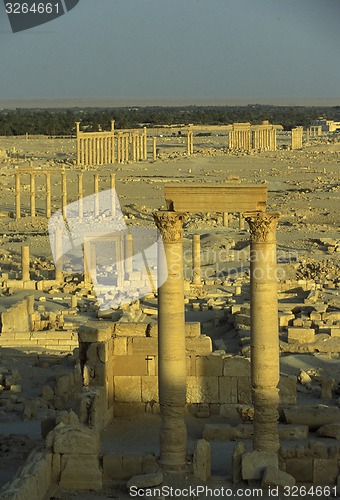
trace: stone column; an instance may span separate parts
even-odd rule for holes
[[[21,186],[20,173],[15,173],[15,209],[16,219],[20,219],[21,215]]]
[[[83,219],[83,173],[78,173],[78,215],[79,219]]]
[[[143,136],[141,135],[142,136],[138,136],[139,140],[139,160],[143,160],[144,156],[143,149]]]
[[[121,163],[121,134],[122,133],[118,132],[117,137],[117,163]]]
[[[99,174],[97,173],[95,174],[94,175],[94,216],[97,217],[99,216]]]
[[[30,261],[30,253],[29,246],[22,246],[21,249],[21,253],[22,281],[29,281],[30,279],[29,265]]]
[[[153,137],[153,160],[156,161],[157,159],[157,138],[155,137]]]
[[[229,214],[228,212],[224,212],[223,215],[223,226],[225,227],[229,227]]]
[[[249,224],[251,245],[250,252],[250,268],[251,290],[250,305],[251,327],[251,373],[252,395],[254,407],[254,431],[253,446],[255,450],[276,452],[279,448],[278,423],[278,413],[279,395],[278,391],[279,375],[279,343],[278,322],[276,244],[276,230],[279,214],[275,213],[254,212],[246,215],[246,220]]]
[[[127,274],[132,272],[133,270],[132,266],[133,248],[133,239],[131,234],[127,234],[125,238],[124,245],[124,253],[125,273]]]
[[[200,235],[196,233],[193,237],[192,255],[193,259],[193,281],[194,285],[201,285],[201,259],[200,252],[201,248],[200,241]]]
[[[46,172],[46,216],[48,218],[52,217],[51,216],[51,180],[50,173],[48,172]]]
[[[65,219],[67,216],[67,182],[66,173],[62,171],[61,176],[62,196],[62,214]]]
[[[80,128],[80,122],[75,122],[76,127],[76,131],[77,149],[77,165],[80,165],[81,161],[81,140],[79,136]]]
[[[55,280],[59,282],[63,282],[63,249],[62,232],[61,230],[58,226],[55,230],[55,242],[54,240],[55,248]]]
[[[191,133],[190,129],[188,129],[187,134],[187,156],[191,156],[191,136],[190,138]]]
[[[145,126],[143,129],[143,160],[147,161],[147,129]]]
[[[244,218],[243,213],[240,212],[239,215],[239,230],[242,231],[243,231],[245,227],[244,224]]]
[[[182,226],[183,214],[167,211],[159,211],[154,216],[156,225],[161,234],[164,246],[165,260],[161,257],[163,252],[159,251],[158,273],[160,281],[167,268],[167,280],[158,288],[158,363],[159,385],[159,399],[162,423],[160,433],[160,463],[169,470],[184,470],[186,465],[187,445],[187,433],[184,418],[184,412],[186,401],[186,359],[185,336],[184,301],[183,255],[182,250],[183,231]]]
[[[30,205],[31,217],[35,217],[36,215],[35,196],[35,175],[36,174],[32,173],[30,175]]]
[[[110,176],[111,186],[111,216],[114,217],[116,213],[115,201],[116,197],[115,186],[115,174],[111,174]]]

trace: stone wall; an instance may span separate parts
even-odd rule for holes
[[[32,295],[19,302],[5,311],[1,315],[1,335],[6,333],[23,332],[29,332],[31,328],[31,316],[34,311],[34,296]]]

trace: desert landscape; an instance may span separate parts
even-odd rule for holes
[[[196,130],[161,127],[146,129],[143,155],[136,152],[130,131],[126,130],[127,142],[119,151],[118,129],[114,138],[117,157],[114,162],[84,162],[76,137],[62,138],[42,136],[0,137],[1,206],[0,211],[1,326],[0,341],[0,416],[1,498],[16,499],[65,498],[130,498],[127,488],[198,488],[191,498],[215,498],[214,489],[223,488],[231,492],[260,488],[263,498],[270,498],[274,489],[296,488],[301,498],[315,495],[326,498],[339,496],[340,426],[340,293],[340,212],[339,208],[340,142],[337,133],[310,134],[303,130],[297,140],[290,132],[277,128],[275,146],[272,151],[228,145],[228,132],[219,127]],[[259,186],[267,195],[264,211],[277,217],[275,269],[277,280],[268,300],[275,300],[267,319],[261,305],[250,313],[256,291],[250,279],[251,252],[255,249],[250,216],[239,210],[224,212],[192,210],[183,220],[183,293],[166,287],[169,315],[154,286],[146,291],[132,257],[139,249],[134,230],[156,230],[158,211],[177,213],[168,204],[164,192],[172,187],[206,186],[234,189]],[[85,198],[116,190],[115,212],[120,210],[126,234],[114,248],[104,241],[82,262],[83,248],[65,254],[60,265],[55,258],[56,238],[49,224],[57,212],[67,222],[67,207],[84,200],[77,225],[103,233],[120,216],[100,210],[90,213]],[[158,333],[166,339],[178,310],[176,299],[185,313],[182,358],[186,388],[182,416],[166,414],[178,389],[163,388],[163,402],[159,400],[158,375],[168,354],[158,346]],[[270,329],[278,350],[279,383],[259,386],[264,392],[254,414],[257,370],[269,380],[271,367],[275,372],[275,359],[266,362],[266,337],[261,345],[263,356],[255,367],[251,353],[262,330]],[[184,421],[186,430],[184,464],[169,467],[164,449],[176,449]],[[118,298],[122,286],[134,289],[135,297],[128,301]],[[268,412],[271,429],[260,416],[261,406]],[[161,430],[162,419],[174,419],[166,432]],[[272,444],[261,447],[267,431]],[[111,276],[112,281],[101,288],[97,284]],[[118,267],[117,260],[125,260],[124,269]],[[260,327],[253,324],[256,315],[261,321]],[[164,443],[160,446],[159,435],[163,432]],[[153,498],[166,498],[163,492]],[[150,270],[157,274],[155,262]]]

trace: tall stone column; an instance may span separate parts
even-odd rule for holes
[[[143,160],[147,161],[147,129],[145,126],[143,129]]]
[[[83,173],[81,172],[77,174],[78,176],[78,215],[79,219],[83,219]]]
[[[196,233],[193,237],[192,255],[193,257],[193,281],[194,285],[201,285],[201,259],[200,252],[201,248],[200,241],[200,235]]]
[[[115,203],[116,199],[115,184],[115,175],[114,173],[110,175],[111,193],[111,216],[114,217],[116,213],[116,208]]]
[[[224,212],[223,215],[223,226],[225,227],[229,227],[229,214],[228,212]]]
[[[184,418],[184,412],[186,401],[186,359],[185,336],[184,299],[183,257],[182,247],[183,235],[182,223],[184,214],[167,211],[159,211],[154,215],[155,223],[161,234],[164,246],[165,260],[161,257],[163,253],[159,251],[158,273],[160,281],[166,269],[168,274],[165,283],[158,288],[158,363],[159,385],[159,399],[162,423],[160,433],[160,463],[169,470],[183,470],[186,464],[187,446],[187,433]]]
[[[51,216],[51,180],[50,173],[48,172],[46,172],[46,216],[48,218],[52,217]]]
[[[67,216],[67,179],[66,174],[67,173],[63,172],[61,174],[61,181],[62,201],[62,214],[65,219]]]
[[[21,186],[20,173],[15,173],[15,209],[16,219],[20,219],[21,215]]]
[[[133,239],[131,234],[127,234],[125,238],[124,245],[124,257],[125,273],[128,274],[132,272],[133,270],[132,266],[133,248]]]
[[[30,205],[31,217],[35,217],[36,215],[35,195],[35,175],[36,174],[32,173],[30,175]]]
[[[250,290],[251,342],[251,373],[252,395],[254,407],[254,429],[253,446],[255,450],[276,452],[279,448],[278,423],[278,413],[279,395],[278,391],[279,375],[279,344],[278,321],[276,245],[276,230],[279,214],[275,213],[256,212],[245,215],[249,225],[251,246],[250,251]]]
[[[81,161],[81,140],[79,136],[80,128],[80,122],[75,122],[76,127],[76,131],[77,149],[77,165],[80,165]]]
[[[191,156],[191,133],[190,129],[188,129],[187,134],[187,156]]]
[[[143,137],[142,135],[137,137],[139,137],[139,160],[143,160],[144,156],[143,149]]]
[[[155,137],[153,137],[153,160],[156,161],[157,159],[157,138]]]
[[[22,246],[21,249],[21,257],[22,277],[22,281],[29,281],[30,279],[29,265],[30,261],[30,253],[29,246]]]
[[[97,173],[95,174],[94,175],[94,216],[97,217],[99,216],[99,174]]]
[[[121,134],[122,133],[118,132],[117,137],[117,163],[121,163]]]
[[[62,232],[61,230],[58,226],[55,230],[55,238],[54,242],[55,248],[55,280],[59,282],[63,282],[63,249]]]

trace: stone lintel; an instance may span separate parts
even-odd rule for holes
[[[173,210],[179,212],[234,212],[257,211],[266,211],[267,193],[268,188],[266,184],[257,185],[237,184],[226,184],[222,185],[210,184],[173,184],[164,186],[165,192],[165,197],[168,210]]]

